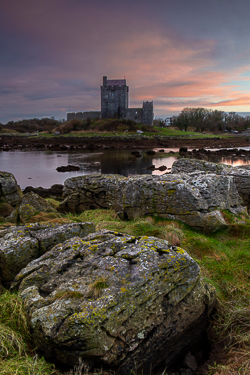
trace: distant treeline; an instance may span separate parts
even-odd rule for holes
[[[7,129],[21,133],[29,133],[38,131],[39,132],[46,131],[50,131],[61,124],[63,122],[48,118],[39,119],[35,118],[33,119],[24,120],[16,121],[17,122],[11,121],[9,122],[5,125],[0,124],[0,128],[5,129]]]
[[[212,110],[204,108],[190,108],[186,107],[188,108],[184,108],[178,116],[174,117],[173,126],[175,126],[182,130],[187,131],[188,128],[192,127],[196,132],[211,131],[213,132],[218,131],[229,131],[236,130],[240,131],[245,130],[250,127],[250,117],[243,117],[233,112],[226,113],[225,111]]]

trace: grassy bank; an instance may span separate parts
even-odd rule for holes
[[[121,221],[114,212],[103,210],[85,211],[79,215],[67,215],[60,218],[50,219],[41,214],[36,214],[36,221],[80,222],[89,221],[95,222],[97,230],[104,229],[109,229],[139,236],[143,235],[154,236],[168,240],[170,244],[180,246],[184,249],[194,258],[201,268],[203,277],[217,289],[218,301],[209,331],[209,337],[213,347],[213,355],[207,369],[207,375],[225,375],[234,374],[245,375],[250,373],[250,244],[250,220],[243,217],[236,219],[225,210],[224,215],[229,225],[229,229],[218,232],[212,235],[205,235],[179,222],[161,219],[157,217],[150,217],[129,221]],[[29,335],[23,307],[18,295],[6,291],[0,295],[0,375],[23,374],[44,374],[57,375],[62,374],[43,359],[36,356]],[[77,374],[86,373],[86,369],[82,363],[77,369],[72,370],[70,374]]]
[[[229,139],[236,137],[231,134],[226,134],[222,133],[218,134],[208,133],[198,133],[194,131],[186,131],[184,132],[178,129],[174,128],[160,128],[155,126],[143,131],[143,133],[139,134],[135,131],[131,131],[125,132],[123,130],[111,131],[105,131],[99,130],[91,131],[87,130],[83,131],[74,131],[74,130],[69,133],[65,134],[60,134],[60,137],[102,137],[106,138],[111,137],[118,137],[116,136],[123,137],[147,137],[151,138],[158,137],[183,138],[188,137],[192,139],[196,139],[217,138],[217,137]],[[52,138],[56,136],[52,133],[45,132],[42,132],[37,136],[40,137]],[[139,126],[138,125],[138,130],[141,130]]]

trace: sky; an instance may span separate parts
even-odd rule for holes
[[[68,112],[100,110],[100,88],[104,74],[110,79],[126,78],[129,88],[129,107],[141,107],[144,100],[153,100],[155,117],[164,117],[179,113],[184,107],[203,107],[225,111],[250,112],[250,0],[87,0],[2,0],[0,14],[0,121],[3,125],[8,122],[31,118],[54,117],[58,119],[66,118]]]

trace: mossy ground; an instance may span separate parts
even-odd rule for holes
[[[78,215],[68,214],[52,220],[63,223],[91,221],[95,222],[97,231],[101,229],[109,229],[137,236],[153,236],[168,240],[173,245],[182,247],[194,258],[201,268],[203,277],[217,289],[218,301],[209,331],[209,336],[212,344],[220,343],[219,350],[216,351],[207,367],[206,374],[228,375],[233,374],[245,375],[250,373],[250,222],[249,218],[243,217],[236,218],[225,210],[224,216],[229,225],[228,229],[210,235],[206,235],[194,230],[182,223],[155,217],[138,218],[132,221],[121,221],[114,211],[106,210],[91,210]],[[0,296],[0,334],[4,332],[6,337],[13,337],[13,345],[5,348],[0,347],[0,375],[6,374],[62,374],[43,359],[34,357],[23,310],[22,305],[17,295],[6,292]],[[86,368],[83,363],[71,371],[71,375],[86,373]],[[50,222],[51,218],[40,215],[41,222],[45,219]],[[99,286],[93,286],[93,293],[98,291]],[[33,370],[35,361],[40,370]],[[17,372],[13,372],[13,368],[18,369]]]

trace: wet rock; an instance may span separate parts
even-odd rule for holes
[[[26,309],[34,340],[38,348],[47,358],[75,366],[80,356],[89,367],[105,366],[122,375],[129,375],[137,370],[146,375],[163,364],[166,366],[192,344],[202,333],[215,301],[215,290],[201,279],[199,265],[181,248],[169,246],[167,241],[152,237],[135,237],[111,231],[100,231],[81,239],[76,237],[54,247],[38,259],[31,262],[17,275],[13,284],[13,288],[19,287]]]
[[[78,166],[68,165],[66,166],[57,167],[56,170],[59,172],[67,172],[74,171],[78,171],[81,169]]]
[[[102,208],[109,208],[119,212],[123,211],[128,219],[132,219],[137,216],[152,215],[156,214],[162,217],[182,221],[193,227],[209,232],[215,231],[221,228],[225,228],[227,225],[220,211],[226,209],[235,213],[245,211],[241,204],[241,199],[235,187],[233,177],[229,176],[219,176],[215,174],[207,174],[204,172],[196,172],[191,174],[182,174],[174,175],[166,174],[162,176],[135,176],[125,177],[118,175],[108,175],[94,174],[70,178],[65,181],[64,188],[64,201],[60,203],[58,210],[61,212],[66,212],[79,213],[89,209]]]
[[[131,154],[136,157],[139,158],[143,155],[139,154],[141,153],[137,151],[132,151]]]
[[[150,166],[145,169],[150,170],[154,171],[156,169],[155,166],[156,165],[152,165]]]
[[[4,286],[9,286],[18,272],[28,264],[32,260],[40,256],[57,244],[65,241],[65,240],[76,236],[83,237],[92,232],[94,232],[94,223],[78,223],[76,224],[66,224],[62,225],[58,224],[45,225],[41,224],[30,224],[28,225],[11,227],[0,239],[0,278]]]
[[[163,165],[157,168],[159,171],[163,171],[167,170],[167,167]]]
[[[179,151],[180,155],[182,153],[187,153],[188,151],[187,147],[181,147],[180,149],[179,147]]]
[[[157,153],[153,150],[150,150],[146,151],[147,156],[148,155],[151,155],[152,156],[156,154]]]

